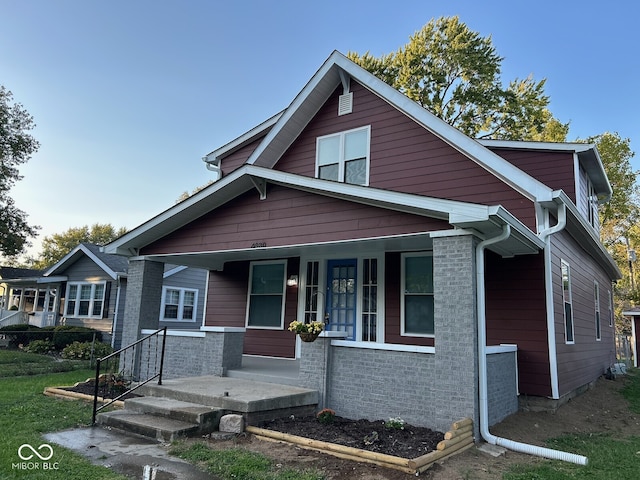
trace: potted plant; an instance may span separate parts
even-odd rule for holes
[[[307,322],[309,323],[301,322],[296,320],[296,321],[291,322],[288,329],[293,332],[299,335],[301,340],[305,342],[313,342],[324,329],[324,323],[317,321]]]

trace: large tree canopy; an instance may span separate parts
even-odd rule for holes
[[[348,52],[348,57],[436,115],[471,137],[522,140],[564,141],[569,127],[555,119],[548,110],[549,97],[544,94],[545,79],[537,82],[530,76],[525,79],[514,79],[504,88],[500,78],[502,57],[497,54],[490,37],[483,37],[471,30],[455,16],[431,20],[420,30],[410,37],[409,42],[396,52],[376,57],[367,52],[363,55],[353,52]]]
[[[79,244],[84,242],[100,245],[106,245],[128,231],[124,228],[117,229],[109,224],[100,224],[96,223],[90,227],[86,225],[81,227],[77,227],[71,228],[64,232],[44,237],[42,244],[43,250],[39,257],[33,264],[33,268],[47,268],[55,264]]]
[[[22,178],[18,167],[28,161],[32,154],[36,152],[39,147],[38,142],[28,132],[35,127],[32,116],[18,103],[13,103],[13,94],[0,84],[0,254],[7,256],[14,256],[22,252],[28,244],[29,239],[35,236],[38,228],[27,223],[27,215],[15,205],[14,201],[9,194],[11,187]]]

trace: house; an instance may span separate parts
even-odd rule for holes
[[[410,423],[444,429],[453,421],[467,416],[493,424],[518,409],[518,397],[558,404],[599,378],[614,361],[612,284],[621,273],[599,240],[598,206],[613,194],[594,144],[479,141],[469,138],[335,51],[285,110],[203,158],[217,180],[213,184],[134,229],[105,247],[106,252],[131,257],[124,338],[133,342],[144,329],[156,328],[161,292],[158,286],[164,262],[201,268],[209,271],[204,326],[190,336],[169,335],[165,365],[173,375],[226,374],[242,365],[242,355],[298,359],[298,385],[317,388],[324,404],[345,417],[379,419],[398,415]],[[304,343],[286,328],[294,320],[325,320],[327,329],[314,343]]]
[[[41,326],[54,321],[47,316],[47,311],[55,292],[37,282],[43,274],[43,270],[9,267],[0,267],[0,327],[15,324],[30,323]]]
[[[103,340],[110,342],[116,349],[121,347],[122,326],[126,294],[128,261],[126,257],[103,253],[100,246],[89,243],[81,243],[46,271],[31,271],[30,276],[22,279],[23,288],[17,289],[20,284],[17,279],[12,280],[6,294],[12,304],[20,306],[19,311],[23,321],[14,323],[31,323],[39,326],[52,325],[67,325],[89,327],[103,332]],[[158,320],[159,324],[174,329],[198,329],[202,323],[204,304],[204,291],[207,272],[202,270],[166,264],[163,274],[161,308]]]

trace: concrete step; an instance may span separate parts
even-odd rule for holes
[[[173,399],[164,397],[139,397],[130,399],[125,401],[125,410],[136,413],[142,413],[165,417],[193,424],[197,424],[201,433],[208,433],[218,428],[220,418],[227,412],[224,410],[208,406]]]
[[[106,412],[98,415],[97,422],[102,425],[108,426],[136,434],[152,438],[164,442],[171,442],[179,438],[197,434],[199,431],[199,425],[165,417],[141,413],[133,413],[129,410],[125,410]]]
[[[299,380],[297,376],[296,377],[281,375],[276,372],[272,374],[270,373],[266,373],[241,369],[242,370],[228,370],[226,375],[230,378],[236,378],[251,381],[255,381],[268,383],[282,385],[295,386],[299,384]]]

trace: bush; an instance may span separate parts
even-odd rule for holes
[[[50,340],[46,339],[40,340],[34,340],[29,343],[24,349],[26,352],[40,354],[48,354],[54,350],[54,344]]]
[[[48,335],[45,333],[38,326],[27,324],[16,324],[14,325],[10,325],[0,328],[0,334],[5,334],[10,340],[10,346],[15,348],[21,345],[28,345],[31,341],[39,339],[47,339]]]
[[[56,350],[60,351],[74,342],[84,343],[82,342],[92,342],[95,334],[95,338],[97,342],[102,341],[102,332],[86,327],[61,325],[54,328],[53,335],[53,342]]]
[[[74,342],[65,347],[62,351],[62,357],[66,359],[80,359],[87,360],[91,359],[92,346],[93,346],[93,358],[101,358],[106,356],[113,352],[113,350],[110,345],[100,342],[96,342],[92,345],[92,342],[82,342],[74,341]]]

